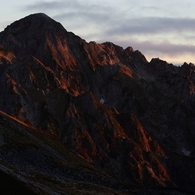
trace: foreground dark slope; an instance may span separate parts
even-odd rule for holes
[[[55,143],[62,142],[82,158],[108,174],[127,187],[133,184],[145,186],[160,186],[183,189],[187,191],[195,191],[194,186],[195,176],[194,163],[195,114],[194,83],[194,64],[185,64],[181,67],[176,67],[158,59],[148,62],[141,53],[130,48],[124,49],[111,43],[98,44],[94,42],[87,43],[72,33],[66,31],[60,24],[43,14],[35,14],[15,22],[0,33],[0,84],[1,88],[0,99],[0,110],[32,127],[36,131],[46,132],[42,138],[42,144],[49,145],[43,140],[51,136],[57,137]],[[45,167],[39,168],[39,164],[48,160],[53,161],[54,156],[48,156],[45,160],[40,153],[35,159],[44,159],[37,163],[37,172],[43,173]],[[25,154],[28,163],[32,163],[31,152],[27,150]],[[8,159],[13,157],[4,157],[3,147],[1,153],[1,159]],[[53,162],[52,167],[61,167],[57,162]],[[23,156],[18,155],[15,157],[19,162]],[[16,169],[20,169],[22,165],[18,164]],[[22,143],[22,147],[26,147],[27,143]],[[4,162],[7,166],[8,161]],[[61,173],[57,172],[57,176]]]
[[[99,194],[98,191],[101,191],[102,194],[127,194],[125,188],[116,180],[104,173],[93,165],[88,163],[76,155],[78,155],[63,145],[61,141],[56,137],[45,132],[34,128],[19,121],[0,111],[0,130],[1,128],[0,136],[1,142],[0,155],[0,177],[1,181],[0,190],[1,194],[69,194]]]

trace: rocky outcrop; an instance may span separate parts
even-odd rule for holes
[[[195,86],[194,73],[194,65],[185,63],[180,68],[156,58],[148,62],[140,51],[135,51],[130,47],[125,49],[109,42],[98,44],[94,42],[88,43],[72,33],[67,31],[58,23],[44,14],[33,14],[11,24],[0,35],[0,84],[1,88],[0,99],[0,110],[8,114],[14,120],[19,120],[22,124],[30,126],[35,130],[46,132],[45,136],[51,135],[60,139],[66,147],[71,148],[80,157],[89,163],[91,163],[126,186],[133,184],[145,186],[157,186],[173,188],[179,188],[190,191],[195,191],[193,183],[195,179],[195,173],[193,169],[194,159],[194,141],[195,135],[194,130],[195,124],[193,119],[195,115],[194,108],[195,104],[194,93]],[[0,155],[4,155],[2,149]]]

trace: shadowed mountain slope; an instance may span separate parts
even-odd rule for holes
[[[195,88],[195,68],[193,64],[184,63],[180,68],[154,57],[149,63],[140,51],[135,51],[130,47],[125,49],[109,42],[98,44],[94,42],[89,43],[72,33],[67,31],[58,23],[44,14],[33,14],[11,24],[0,35],[0,88],[1,132],[2,142],[0,150],[0,157],[3,171],[16,177],[37,193],[54,194],[54,192],[60,194],[88,193],[93,194],[90,190],[107,194],[162,194],[183,194],[194,192],[195,171],[193,167],[195,163],[194,143],[195,133],[195,100],[194,96]],[[182,193],[173,189],[185,190]],[[94,184],[97,188],[91,189]],[[35,186],[41,191],[36,191]]]

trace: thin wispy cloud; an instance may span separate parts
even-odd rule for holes
[[[122,35],[127,34],[151,34],[160,33],[188,31],[194,32],[195,28],[195,18],[182,18],[160,17],[134,17],[125,13],[121,13],[120,11],[115,8],[111,6],[98,5],[92,2],[86,5],[80,1],[74,1],[68,0],[70,1],[61,1],[39,2],[25,6],[23,10],[39,11],[40,10],[51,11],[58,10],[58,14],[54,14],[54,18],[59,19],[63,21],[64,20],[70,19],[74,22],[75,19],[79,19],[79,21],[83,20],[83,25],[87,25],[87,23],[92,22],[98,26],[100,22],[104,23],[106,21],[110,28],[105,32],[111,35],[116,34]],[[158,7],[152,6],[142,6],[142,9],[151,9],[158,10]]]
[[[141,48],[143,52],[150,53],[161,53],[171,57],[172,56],[177,57],[181,55],[181,54],[185,54],[189,53],[194,54],[195,52],[195,45],[185,44],[176,44],[166,41],[167,42],[156,43],[149,41],[145,41],[141,42],[137,41],[131,41],[131,44],[137,48]]]
[[[78,11],[69,11],[65,13],[59,14],[54,16],[55,19],[66,20],[75,19],[73,20],[79,21],[83,20],[83,23],[84,21],[86,26],[88,25],[88,21],[89,22],[96,24],[103,23],[106,21],[109,21],[111,17],[108,15],[104,13],[100,14],[96,12],[90,11],[88,12],[80,10]]]
[[[193,18],[173,18],[163,17],[165,18],[159,17],[141,17],[139,18],[131,18],[123,20],[120,20],[123,22],[114,25],[105,33],[108,34],[112,34],[110,35],[117,34],[123,35],[130,34],[155,34],[160,33],[160,34],[164,33],[168,33],[172,32],[177,33],[186,32],[194,32],[195,30],[195,19]]]
[[[161,10],[156,6],[141,6],[141,9],[149,10],[153,10],[156,11]]]
[[[105,34],[113,35],[117,34],[121,36],[129,34],[147,34],[168,33],[170,32],[179,33],[187,31],[194,32],[195,30],[195,18],[183,18],[161,17],[136,17],[129,15],[125,13],[120,13],[120,9],[119,11],[111,6],[107,7],[93,3],[89,3],[86,5],[80,1],[72,1],[57,1],[43,2],[39,2],[29,5],[23,7],[23,11],[24,10],[38,11],[44,9],[49,12],[49,11],[58,10],[58,14],[54,15],[54,19],[64,20],[68,20],[73,19],[76,25],[78,20],[79,22],[83,20],[83,24],[88,25],[88,22],[96,24],[100,26],[106,22],[109,28],[107,29],[102,29]],[[152,6],[142,6],[142,9],[149,9],[158,10],[158,7]]]
[[[111,13],[113,11],[111,7],[103,6],[98,4],[92,3],[85,4],[80,1],[72,1],[68,0],[70,1],[60,1],[40,2],[36,2],[33,4],[25,6],[22,9],[25,11],[29,11],[38,12],[41,10],[45,10],[46,14],[48,12],[54,12],[54,10],[57,10],[56,15],[55,13],[52,17],[57,20],[63,21],[67,21],[68,20],[75,24],[75,26],[82,21],[84,25],[88,25],[92,23],[98,23],[100,24],[106,21],[110,21],[112,20]]]
[[[37,1],[31,4],[26,5],[21,8],[23,11],[30,12],[44,12],[56,20],[62,23],[65,28],[69,31],[72,31],[88,41],[95,41],[100,42],[107,41],[111,41],[123,47],[130,46],[134,47],[140,50],[145,54],[155,54],[154,55],[161,53],[163,56],[176,57],[187,54],[192,55],[195,53],[195,45],[191,44],[191,39],[193,39],[195,30],[195,17],[180,17],[163,14],[164,6],[161,7],[158,3],[151,4],[147,3],[140,4],[141,1],[134,1],[130,2],[126,0],[122,0],[124,6],[118,6],[116,2],[110,3],[103,3],[103,0],[98,1],[65,0],[67,1],[57,0],[52,1],[45,1],[41,2]],[[163,1],[163,5],[165,5],[165,1]],[[180,40],[185,41],[181,43]],[[155,1],[150,1],[151,2],[157,2]]]
[[[65,1],[54,1],[46,2],[48,1],[38,2],[38,1],[32,4],[27,5],[23,7],[23,10],[28,11],[36,11],[42,9],[44,9],[48,11],[51,10],[55,9],[60,10],[62,10],[67,7],[70,8],[70,7],[74,7],[78,6],[77,1],[74,1],[69,0]]]

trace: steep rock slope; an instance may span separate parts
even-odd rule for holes
[[[63,144],[58,138],[40,130],[38,130],[0,111],[0,137],[1,143],[0,154],[0,177],[1,181],[0,190],[1,194],[57,194],[84,194],[98,194],[98,190],[102,194],[132,194],[126,190],[117,180],[109,176],[93,165],[88,163],[77,156],[77,154],[65,146]]]
[[[194,191],[195,172],[193,168],[194,162],[194,141],[195,136],[194,129],[195,125],[194,120],[195,113],[194,108],[195,104],[194,95],[194,64],[185,64],[178,68],[159,59],[153,59],[149,63],[140,51],[134,51],[131,47],[124,49],[109,42],[98,44],[94,42],[87,43],[79,37],[65,30],[61,25],[44,14],[34,14],[13,23],[0,33],[0,84],[1,88],[0,99],[0,110],[20,121],[35,128],[57,137],[67,146],[76,152],[83,159],[93,164],[125,185],[135,184],[149,186],[179,187],[186,190]]]

